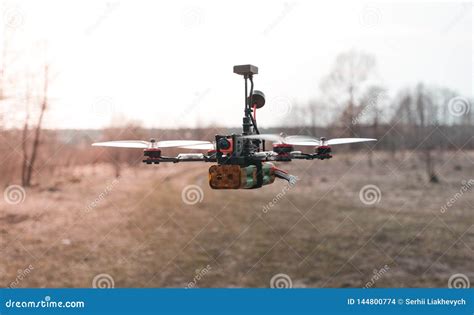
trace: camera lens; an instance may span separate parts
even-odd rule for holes
[[[218,143],[218,148],[224,150],[226,150],[230,148],[230,142],[225,138],[221,138],[220,140],[219,138],[217,145]]]

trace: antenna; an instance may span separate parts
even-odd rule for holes
[[[251,108],[253,93],[253,75],[258,73],[258,67],[248,64],[246,65],[236,65],[233,69],[234,73],[238,74],[243,76],[245,81],[245,93],[244,104],[245,102],[244,110],[243,125],[242,123],[243,129],[243,135],[248,135],[253,134],[252,125],[257,134],[259,133],[258,128],[257,130],[256,124],[251,114],[252,110]],[[250,82],[250,95],[248,92],[248,79]]]

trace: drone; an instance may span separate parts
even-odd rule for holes
[[[301,135],[271,134],[264,134],[259,132],[256,119],[256,111],[265,105],[265,96],[263,92],[254,89],[253,76],[258,74],[258,67],[250,65],[238,65],[233,68],[234,73],[243,76],[245,87],[245,103],[242,127],[242,134],[222,135],[215,135],[215,141],[185,140],[169,140],[157,141],[153,138],[149,141],[137,140],[112,141],[93,143],[94,146],[143,149],[144,157],[143,162],[147,164],[158,164],[168,162],[176,163],[185,162],[205,162],[216,163],[209,168],[209,186],[214,189],[254,189],[273,183],[276,178],[286,180],[292,185],[296,183],[297,177],[289,174],[285,171],[276,167],[273,162],[290,162],[294,160],[326,160],[332,158],[331,145],[376,141],[376,139],[364,138],[340,138],[330,139]],[[174,157],[162,155],[162,149],[175,148],[189,149],[198,151],[205,150],[207,153],[181,153]],[[294,146],[314,147],[314,153],[305,153],[295,150]],[[265,141],[272,141],[272,151],[265,150]],[[250,81],[250,91],[248,86]]]

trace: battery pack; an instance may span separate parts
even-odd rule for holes
[[[248,189],[255,188],[273,183],[275,179],[274,164],[266,162],[261,165],[261,171],[257,170],[260,168],[255,165],[252,165],[244,167],[237,165],[214,165],[209,168],[209,183],[211,188],[216,189]]]
[[[216,189],[239,189],[241,180],[241,169],[239,165],[214,165],[209,168],[209,183],[211,188]]]

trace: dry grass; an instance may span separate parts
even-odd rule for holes
[[[470,191],[464,194],[444,214],[439,209],[462,188],[461,180],[474,178],[474,154],[449,152],[438,160],[441,184],[426,184],[422,165],[413,154],[393,156],[383,153],[376,153],[374,168],[368,168],[365,155],[338,154],[331,161],[303,161],[283,166],[301,178],[298,184],[289,190],[265,213],[262,208],[283,191],[285,184],[282,180],[258,190],[242,191],[212,191],[207,184],[207,165],[190,164],[147,166],[126,170],[116,183],[108,166],[87,167],[60,179],[45,179],[43,185],[27,191],[26,201],[18,205],[10,205],[2,201],[0,209],[0,247],[2,258],[0,269],[0,284],[7,287],[18,275],[18,271],[32,265],[33,270],[17,284],[21,287],[90,287],[93,277],[100,273],[111,274],[117,287],[183,287],[194,279],[201,269],[209,265],[211,271],[195,282],[201,287],[268,287],[271,277],[278,273],[289,274],[295,287],[364,287],[371,279],[375,271],[387,265],[389,269],[373,285],[377,287],[446,287],[450,275],[462,272],[473,279],[474,237],[474,194]],[[359,190],[369,183],[380,188],[382,195],[380,202],[374,205],[364,205],[359,198]],[[198,185],[203,189],[203,201],[194,205],[186,205],[180,196],[184,187],[191,184]]]

